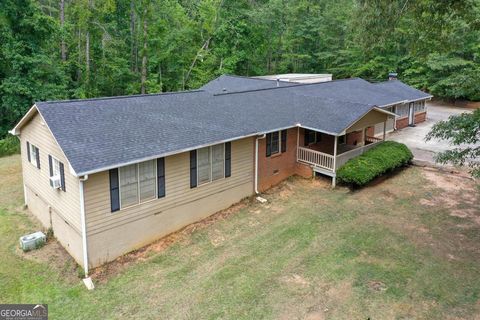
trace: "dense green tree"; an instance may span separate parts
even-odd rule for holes
[[[2,0],[0,4],[0,138],[36,100],[78,98],[172,91],[196,88],[221,74],[257,75],[291,72],[333,73],[336,78],[359,76],[372,81],[385,80],[389,71],[398,71],[401,79],[438,97],[480,100],[480,0],[391,0],[105,0]]]
[[[30,0],[5,0],[0,2],[0,136],[4,136],[11,127],[31,106],[33,101],[42,100],[64,98],[68,97],[67,88],[67,79],[61,65],[57,63],[59,59],[57,51],[50,46],[59,40],[58,25],[54,19],[42,13],[37,3]]]
[[[480,109],[476,109],[473,113],[464,113],[460,115],[451,116],[447,121],[441,121],[434,125],[431,131],[427,135],[426,140],[437,139],[448,141],[455,148],[439,153],[436,157],[436,161],[444,164],[449,163],[456,165],[467,165],[472,168],[472,176],[480,177],[480,162],[478,161],[480,157]]]

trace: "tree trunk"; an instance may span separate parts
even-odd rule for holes
[[[134,0],[131,0],[130,5],[130,46],[131,44],[130,52],[130,68],[132,72],[136,72],[136,52],[135,54],[136,46],[136,36],[135,19],[136,21],[135,12],[135,4]]]
[[[160,87],[159,92],[163,92],[163,88],[161,87],[163,87],[162,74],[161,64],[159,62],[158,69],[158,73],[159,89]]]
[[[141,93],[144,94],[146,93],[146,89],[145,87],[147,75],[147,39],[148,41],[147,34],[147,30],[148,26],[147,21],[147,8],[146,6],[144,10],[143,25],[143,43],[142,60],[141,81]]]
[[[86,82],[88,82],[90,77],[90,34],[88,30],[86,33],[85,58],[86,68]]]
[[[77,81],[80,82],[82,74],[82,71],[80,67],[82,65],[81,50],[81,40],[82,40],[81,36],[82,36],[80,28],[78,28],[78,43],[77,50],[78,54],[77,65]]]
[[[64,28],[65,17],[64,14],[64,4],[65,6],[64,0],[60,0],[60,25],[62,34],[61,35],[61,58],[62,62],[65,62],[66,60],[66,46],[64,36],[65,31]]]

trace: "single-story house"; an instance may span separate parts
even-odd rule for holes
[[[294,174],[309,178],[317,172],[335,178],[335,171],[349,159],[369,149],[384,138],[388,125],[396,116],[391,107],[418,101],[421,94],[427,100],[430,96],[398,82],[391,85],[375,85],[361,79],[349,79],[313,84],[280,84],[275,81],[228,76],[222,76],[200,89],[182,92],[62,101],[37,102],[10,132],[20,138],[25,200],[27,206],[46,228],[52,228],[57,239],[84,269],[98,266],[230,206],[244,198],[265,190]],[[377,126],[382,129],[381,135],[374,135]],[[392,94],[397,88],[402,89],[402,95]]]

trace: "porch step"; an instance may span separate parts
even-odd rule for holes
[[[336,173],[332,171],[316,166],[313,166],[314,173],[315,172],[328,176],[333,177],[337,176],[336,175]]]

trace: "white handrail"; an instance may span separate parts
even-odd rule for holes
[[[329,170],[333,171],[334,165],[334,158],[332,155],[325,153],[306,148],[298,147],[297,150],[297,161],[300,161]]]
[[[377,145],[378,143],[384,140],[380,139],[375,139],[372,143],[352,149],[337,155],[336,160],[333,155],[302,147],[297,147],[297,161],[332,171],[335,171],[346,163],[350,159],[356,157]]]

